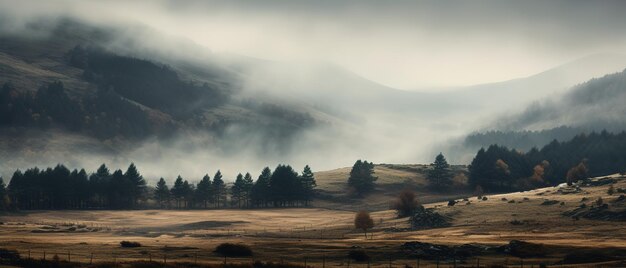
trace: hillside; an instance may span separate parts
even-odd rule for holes
[[[376,164],[374,170],[374,176],[378,177],[375,190],[371,193],[362,198],[354,197],[349,188],[347,182],[351,168],[347,167],[333,170],[316,172],[315,174],[318,194],[312,205],[316,207],[351,210],[367,209],[368,210],[384,210],[388,209],[397,196],[397,194],[403,190],[408,189],[414,190],[420,197],[421,202],[428,203],[451,199],[471,195],[471,191],[468,189],[466,180],[464,180],[467,170],[467,166],[452,166],[453,173],[459,175],[452,190],[439,193],[429,190],[426,178],[428,171],[432,168],[428,165],[408,165],[386,164]]]

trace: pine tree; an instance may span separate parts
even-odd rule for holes
[[[112,174],[108,189],[109,200],[114,208],[119,209],[123,208],[127,208],[131,206],[132,199],[130,198],[130,194],[132,185],[128,179],[121,170],[116,170]]]
[[[429,172],[427,178],[429,181],[431,188],[439,190],[444,189],[450,186],[452,182],[452,178],[453,176],[451,171],[450,166],[447,162],[444,156],[441,153],[436,156],[435,161],[430,165],[434,168]]]
[[[195,190],[192,184],[190,184],[186,179],[183,183],[182,190],[182,195],[184,202],[186,208],[192,208],[194,200],[193,199]]]
[[[161,208],[166,207],[168,206],[170,197],[170,192],[166,182],[164,178],[160,178],[160,179],[157,184],[154,195],[156,195],[154,197],[157,202],[160,206]]]
[[[212,183],[210,178],[208,174],[207,173],[197,185],[196,190],[196,199],[197,201],[202,203],[204,208],[207,208],[209,200],[210,201],[211,201],[212,193]]]
[[[220,170],[218,170],[214,176],[213,182],[212,187],[213,185],[213,193],[215,197],[216,203],[216,205],[219,209],[220,205],[220,204],[225,205],[226,199],[226,187],[224,182],[222,179],[222,175]]]
[[[231,188],[231,196],[233,203],[237,203],[237,207],[241,207],[241,202],[243,189],[244,185],[243,176],[240,172],[236,178],[236,179]]]
[[[142,176],[141,176],[134,163],[131,163],[124,175],[129,181],[131,188],[129,189],[130,193],[130,197],[132,200],[132,205],[135,206],[138,199],[140,199],[144,196],[146,188],[146,183]]]
[[[379,178],[373,176],[374,172],[374,164],[370,162],[365,161],[357,160],[353,166],[350,173],[350,177],[348,179],[348,185],[354,190],[357,195],[361,196],[368,192],[372,191],[375,186],[374,182]]]
[[[180,203],[185,194],[183,178],[179,175],[175,181],[174,186],[170,189],[171,194],[176,201],[177,207],[178,208],[180,208]]]
[[[243,180],[243,190],[245,205],[245,207],[249,207],[249,205],[251,198],[251,194],[252,188],[254,184],[251,174],[247,172],[244,177]]]
[[[300,184],[298,174],[294,171],[292,167],[288,165],[278,165],[272,174],[270,180],[270,199],[274,202],[274,206],[286,206],[297,200],[301,185]]]
[[[5,185],[2,177],[0,177],[0,210],[6,210],[8,207],[8,202],[9,204],[8,197],[6,187]]]
[[[313,198],[314,194],[314,189],[317,185],[314,176],[314,174],[311,169],[307,164],[304,168],[304,169],[300,178],[301,178],[302,189],[303,191],[302,196],[303,200],[304,198],[305,206],[308,206],[308,202]]]
[[[111,175],[109,170],[104,163],[97,169],[96,173],[92,174],[89,178],[89,188],[92,189],[91,191],[94,196],[94,202],[97,207],[105,207],[109,205],[110,200],[107,199],[109,195],[108,191]]]
[[[256,206],[260,205],[267,206],[269,198],[270,188],[271,171],[269,167],[265,167],[262,171],[257,180],[252,188],[251,194],[251,198]]]

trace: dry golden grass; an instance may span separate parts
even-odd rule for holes
[[[574,221],[561,213],[579,207],[581,198],[588,197],[587,205],[601,195],[609,205],[619,194],[608,196],[606,186],[585,187],[581,193],[569,194],[558,193],[558,186],[525,192],[486,196],[488,201],[479,201],[472,196],[469,206],[463,202],[449,208],[445,202],[426,205],[454,218],[452,227],[419,231],[401,230],[409,227],[407,219],[396,219],[394,211],[386,210],[371,213],[376,225],[371,239],[365,240],[362,233],[353,228],[354,212],[349,211],[308,208],[247,210],[190,210],[182,211],[160,210],[118,211],[47,211],[27,212],[0,216],[0,239],[3,247],[17,249],[25,255],[30,249],[34,257],[40,257],[44,249],[50,257],[57,252],[62,259],[69,250],[76,260],[88,261],[92,252],[96,261],[114,258],[118,260],[145,259],[151,258],[160,259],[166,254],[170,260],[196,260],[203,262],[221,262],[221,258],[211,252],[215,246],[225,242],[244,243],[250,245],[255,253],[254,259],[264,260],[301,262],[306,256],[310,264],[319,263],[324,256],[329,263],[339,263],[345,261],[347,252],[354,246],[366,249],[381,266],[386,265],[386,259],[393,258],[396,264],[414,262],[400,253],[399,246],[406,241],[418,241],[442,244],[457,244],[476,243],[498,245],[505,244],[514,239],[557,246],[595,248],[626,247],[626,227],[624,223],[582,219]],[[121,248],[118,243],[123,240],[136,241],[143,245],[138,248]],[[616,175],[618,180],[614,188],[626,188],[626,179]],[[547,199],[565,203],[548,206],[540,204]],[[522,221],[523,225],[511,225],[512,220]],[[79,232],[82,230],[96,230],[91,232]],[[76,231],[66,231],[74,226]]]

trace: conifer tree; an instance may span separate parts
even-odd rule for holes
[[[254,204],[258,206],[258,205],[267,206],[270,191],[270,187],[271,171],[269,167],[265,167],[254,184],[252,188],[251,194],[251,198]]]
[[[252,188],[254,184],[251,174],[248,172],[247,172],[244,177],[243,180],[243,188],[242,190],[244,195],[245,207],[249,207],[251,198],[251,194]]]
[[[452,182],[452,178],[453,176],[450,167],[442,153],[441,153],[436,156],[435,161],[431,164],[432,168],[427,177],[429,181],[431,188],[439,190],[444,189],[450,186]]]
[[[182,188],[182,195],[184,202],[185,207],[188,208],[192,208],[194,200],[193,199],[195,190],[192,184],[191,184],[186,180],[184,180]]]
[[[317,185],[314,176],[314,174],[311,169],[307,164],[304,168],[304,169],[300,178],[301,178],[302,190],[302,198],[304,199],[305,205],[306,206],[308,206],[308,202],[313,198],[314,193],[314,189]]]
[[[184,183],[183,178],[179,175],[175,181],[174,185],[171,189],[171,194],[174,199],[175,199],[177,208],[180,208],[180,203],[185,194]]]
[[[233,203],[236,203],[237,207],[241,208],[241,202],[243,189],[244,185],[243,176],[240,172],[236,178],[236,179],[231,188],[231,196]]]
[[[202,203],[204,208],[207,208],[209,200],[210,201],[211,201],[212,193],[212,183],[209,175],[207,173],[197,185],[196,190],[196,199],[197,201]]]
[[[350,173],[350,177],[348,179],[348,185],[354,190],[357,195],[361,196],[368,192],[372,191],[375,186],[374,182],[379,178],[373,176],[374,170],[374,164],[370,162],[366,161],[357,160],[353,166]]]
[[[164,178],[160,178],[160,179],[157,184],[154,195],[156,195],[154,197],[157,202],[160,206],[161,208],[166,207],[168,206],[170,197],[170,192],[166,182]]]
[[[6,210],[8,207],[8,202],[9,204],[8,197],[6,187],[2,177],[0,177],[0,210]]]
[[[138,199],[142,199],[145,193],[146,187],[146,183],[143,177],[142,177],[134,164],[135,163],[131,163],[128,168],[124,175],[128,180],[130,184],[130,188],[129,190],[130,194],[129,198],[133,199],[132,200],[132,205],[135,206]]]
[[[220,205],[220,204],[225,205],[226,199],[226,187],[224,182],[222,179],[222,175],[220,170],[218,170],[214,176],[213,182],[212,187],[213,185],[213,192],[215,196],[216,204],[216,205],[219,209]]]

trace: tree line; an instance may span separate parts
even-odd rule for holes
[[[238,174],[233,183],[226,183],[219,169],[212,178],[208,174],[195,184],[178,176],[170,188],[165,179],[161,177],[153,188],[149,186],[135,165],[131,163],[126,171],[118,170],[111,172],[104,163],[94,172],[89,174],[83,169],[70,170],[62,164],[42,170],[36,167],[24,171],[16,170],[7,186],[0,177],[0,209],[132,209],[158,207],[163,208],[232,208],[308,206],[314,195],[315,181],[314,174],[308,164],[299,175],[290,165],[278,165],[272,173],[269,167],[265,167],[255,182],[250,173]]]
[[[504,146],[494,145],[479,150],[469,167],[469,184],[474,187],[479,187],[487,191],[500,191],[523,190],[559,184],[566,182],[571,183],[583,179],[626,171],[626,132],[616,133],[616,134],[603,131],[599,133],[581,134],[566,142],[561,142],[554,140],[540,149],[534,148],[526,152],[510,149]]]

